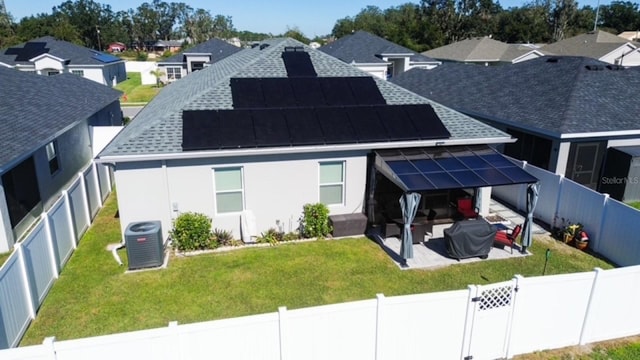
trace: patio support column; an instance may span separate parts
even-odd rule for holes
[[[481,187],[476,189],[476,208],[479,215],[485,217],[489,215],[490,211],[490,204],[492,187]]]

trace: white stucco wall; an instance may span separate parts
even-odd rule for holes
[[[83,71],[84,75],[84,77],[88,79],[99,83],[105,85],[107,84],[105,80],[105,74],[103,73],[103,69],[100,67],[91,68],[79,67],[75,67],[70,69],[69,70],[70,73],[72,70],[79,70]]]
[[[126,72],[136,72],[141,74],[141,83],[144,85],[156,85],[156,80],[155,76],[150,73],[155,70],[156,70],[158,66],[156,62],[148,61],[127,61],[125,64]]]
[[[218,167],[242,167],[243,171],[245,210],[250,210],[255,216],[258,234],[276,225],[276,220],[280,221],[284,231],[296,230],[304,203],[315,203],[319,201],[319,161],[345,161],[345,193],[343,205],[333,205],[329,207],[331,214],[340,214],[361,212],[364,205],[366,178],[366,152],[345,152],[341,153],[303,154],[280,156],[263,156],[160,161],[141,163],[117,163],[115,173],[121,224],[123,231],[130,222],[152,220],[161,220],[164,236],[168,236],[172,219],[182,212],[194,211],[206,214],[212,218],[214,227],[232,231],[235,238],[240,238],[240,213],[216,214],[214,175],[214,169]]]
[[[633,60],[632,59],[628,59],[626,55],[635,49],[629,44],[624,44],[615,50],[603,56],[599,60],[612,64],[619,64],[621,58],[624,65],[632,65],[627,63]]]
[[[37,72],[38,71],[52,69],[59,70],[57,71],[63,72],[64,68],[64,64],[60,61],[59,60],[48,57],[44,56],[46,57],[42,57],[34,62],[34,66]]]

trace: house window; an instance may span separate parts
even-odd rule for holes
[[[181,68],[179,67],[167,67],[167,78],[170,80],[176,80],[181,79]]]
[[[71,72],[72,74],[77,75],[79,76],[84,77],[84,71],[82,70],[71,70]]]
[[[344,194],[344,173],[345,163],[342,161],[338,162],[326,162],[320,163],[319,199],[321,203],[328,205],[343,204]]]
[[[49,165],[50,174],[52,174],[56,173],[59,169],[58,151],[56,142],[55,141],[47,144],[45,148]]]
[[[191,67],[192,72],[198,71],[203,69],[205,63],[203,62],[192,62]]]
[[[41,202],[40,195],[33,157],[30,157],[9,171],[2,175],[2,186],[3,186],[11,224],[12,228],[16,227],[29,213],[33,209]]]
[[[47,71],[46,72],[47,76],[49,76],[58,75],[60,72],[56,70],[49,70]]]
[[[216,213],[230,213],[243,211],[244,207],[243,172],[241,167],[236,167],[232,168],[222,168],[214,169],[214,173],[216,205]]]

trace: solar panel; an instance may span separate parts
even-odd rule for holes
[[[352,129],[346,112],[344,108],[332,107],[325,107],[321,108],[317,108],[316,111],[317,118],[320,124],[325,140],[325,144],[336,144],[353,142],[355,135]]]
[[[380,120],[374,107],[349,107],[345,108],[351,124],[355,132],[357,140],[360,142],[366,142],[385,141],[390,140],[385,128]]]
[[[121,59],[115,56],[103,53],[94,53],[93,58],[103,63],[110,63],[118,61],[122,60]]]
[[[410,189],[415,189],[428,190],[437,189],[434,185],[421,174],[405,174],[403,175],[399,175],[400,180]]]
[[[439,118],[431,106],[427,104],[417,104],[415,105],[403,105],[403,109],[411,119],[419,137],[424,140],[429,139],[436,139],[449,138],[451,135]]]
[[[282,57],[287,73],[287,77],[316,77],[317,74],[314,68],[309,55],[307,52],[299,51],[287,51],[282,53]]]
[[[263,78],[261,82],[264,99],[264,103],[265,107],[292,107],[296,106],[296,100],[290,82],[288,78]]]
[[[255,135],[256,145],[260,147],[273,146],[291,146],[288,125],[281,109],[262,109],[251,111],[251,115],[253,119],[253,128]]]
[[[261,79],[253,78],[230,78],[230,84],[232,93],[233,105],[235,109],[265,107],[265,103],[261,85]]]
[[[358,105],[346,78],[334,77],[329,77],[327,78],[318,78],[327,105],[333,105],[337,106],[342,105]]]
[[[358,105],[382,105],[386,104],[386,101],[382,95],[373,77],[348,77],[347,80]]]
[[[315,106],[325,106],[324,95],[321,88],[320,83],[317,78],[291,78],[289,80],[295,96],[297,105],[300,107]]]
[[[182,148],[186,151],[192,150],[215,149],[220,147],[217,135],[218,131],[219,117],[217,111],[207,110],[209,111],[183,111]]]
[[[256,147],[256,142],[253,123],[250,110],[219,110],[220,119],[220,123],[217,135],[219,139],[220,148],[241,148]]]
[[[18,47],[14,48],[10,48],[5,51],[5,55],[16,55],[15,61],[28,61],[33,58],[45,53],[48,53],[50,49],[46,47],[46,42],[28,42],[21,48]]]
[[[385,127],[390,139],[399,140],[418,140],[419,137],[411,119],[396,105],[389,105],[387,106],[380,106],[376,108],[380,119],[381,119],[384,127]]]
[[[309,145],[324,144],[324,139],[323,132],[314,110],[310,108],[306,108],[302,109],[283,109],[283,113],[286,119],[291,139],[292,145]]]

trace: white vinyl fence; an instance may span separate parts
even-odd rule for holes
[[[76,247],[78,241],[87,229],[111,190],[110,170],[105,166],[92,163],[86,169],[78,174],[77,178],[55,203],[41,215],[40,219],[22,241],[17,243],[13,252],[0,269],[0,349],[6,349],[17,345],[29,324],[35,317],[37,311],[55,280]]]
[[[238,318],[182,325],[172,322],[168,327],[82,339],[61,341],[49,337],[40,345],[0,351],[2,359],[63,360],[131,358],[176,359],[269,359],[277,360],[310,359],[371,359],[384,360],[407,359],[485,359],[506,358],[535,351],[589,343],[640,334],[640,312],[632,311],[640,301],[640,266],[607,270],[596,269],[592,272],[525,278],[517,275],[510,281],[480,286],[470,286],[465,290],[392,297],[378,295],[376,299],[292,310],[281,307],[278,312]]]
[[[592,250],[621,266],[640,265],[640,211],[609,197],[607,194],[602,194],[576,183],[564,177],[522,162],[515,161],[527,171],[538,178],[540,182],[539,198],[534,213],[534,217],[554,227],[561,227],[566,223],[581,223],[588,234],[590,239],[590,246]],[[526,185],[511,185],[507,186],[495,187],[492,192],[493,195],[521,211],[526,211]]]

